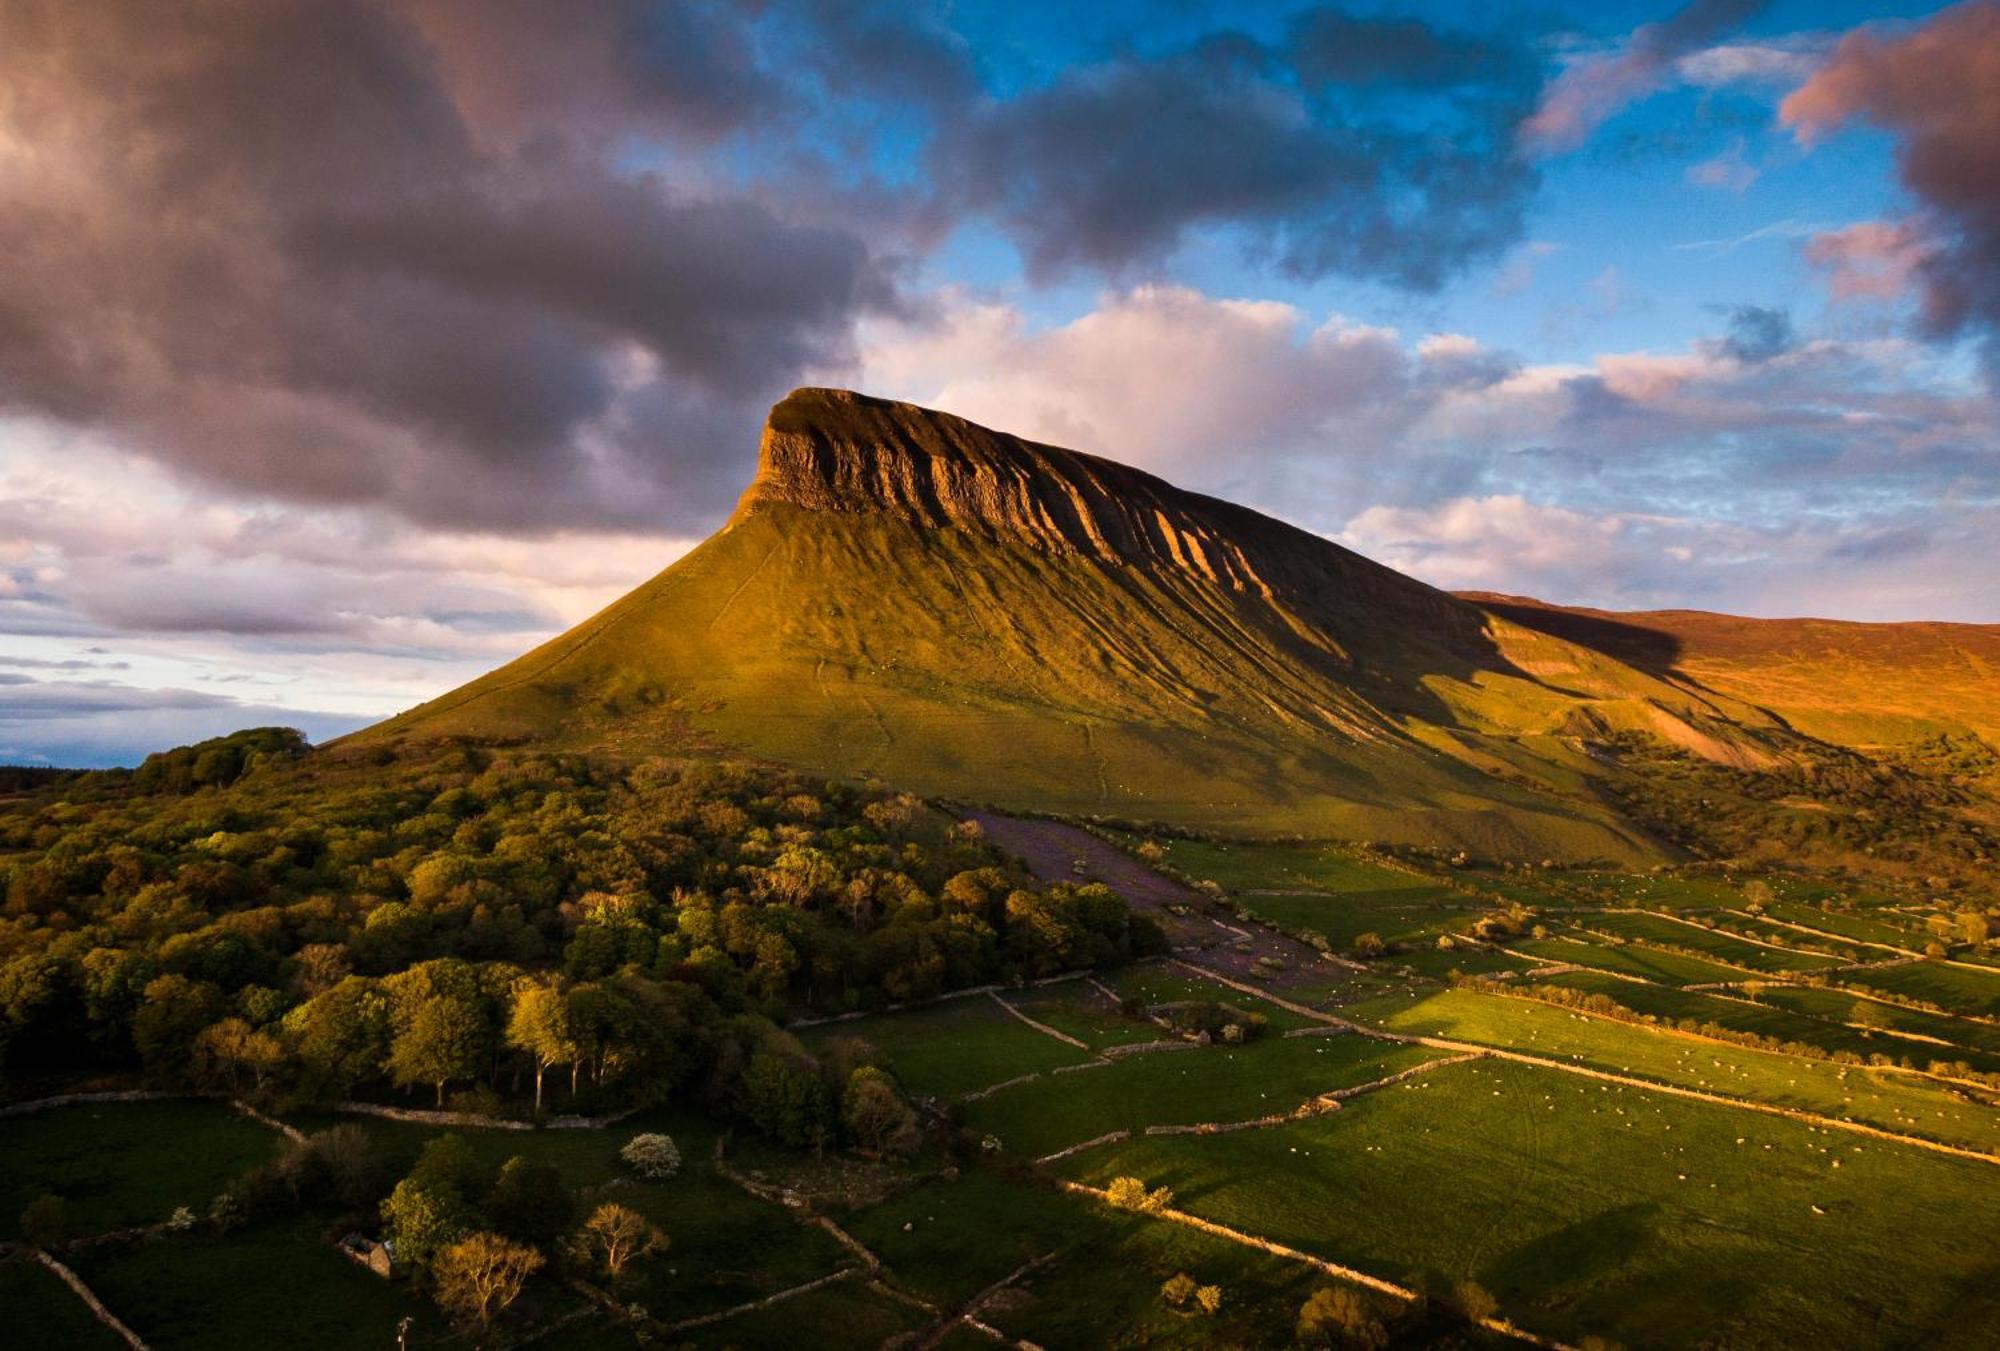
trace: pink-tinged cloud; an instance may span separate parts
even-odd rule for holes
[[[1548,86],[1537,109],[1519,128],[1519,144],[1531,154],[1558,154],[1577,148],[1601,125],[1630,104],[1655,93],[1677,77],[1676,63],[1704,48],[1764,8],[1764,0],[1693,0],[1666,20],[1637,28],[1619,49],[1572,63]]]
[[[1932,250],[1920,225],[1907,221],[1862,221],[1840,229],[1815,234],[1804,244],[1804,259],[1823,271],[1831,296],[1839,300],[1870,299],[1894,301],[1909,295],[1917,283],[1919,270]]]
[[[1936,332],[1951,333],[1975,327],[1990,338],[2000,325],[2000,0],[1975,0],[1944,11],[1916,29],[1895,36],[1864,28],[1843,38],[1825,65],[1781,104],[1780,117],[1808,145],[1856,121],[1878,126],[1896,136],[1899,176],[1923,207],[1915,222],[1899,228],[1926,233],[1931,250],[1913,267],[1921,282],[1927,321]],[[1890,235],[1861,237],[1825,247],[1837,258],[1842,247],[1889,261],[1876,269],[1887,277],[1916,245]]]

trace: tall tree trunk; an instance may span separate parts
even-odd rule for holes
[[[542,1110],[543,1098],[543,1077],[545,1066],[541,1060],[537,1058],[535,1073],[535,1112],[539,1116]]]

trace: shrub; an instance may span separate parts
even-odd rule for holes
[[[1147,1213],[1158,1213],[1170,1207],[1173,1199],[1173,1189],[1164,1186],[1151,1191],[1147,1190],[1143,1181],[1135,1177],[1126,1176],[1115,1179],[1107,1187],[1107,1200],[1112,1206]]]
[[[1195,1293],[1196,1302],[1205,1314],[1213,1315],[1218,1311],[1223,1299],[1223,1293],[1219,1285],[1202,1285]]]
[[[1146,1189],[1142,1180],[1135,1177],[1123,1176],[1113,1180],[1107,1188],[1106,1199],[1113,1206],[1124,1209],[1139,1210],[1146,1200]]]
[[[1369,1300],[1352,1288],[1328,1286],[1316,1291],[1301,1308],[1296,1327],[1297,1340],[1304,1346],[1319,1348],[1345,1348],[1349,1351],[1378,1351],[1389,1343],[1388,1331]]]
[[[671,1137],[658,1133],[642,1133],[632,1138],[620,1151],[620,1158],[641,1176],[650,1180],[666,1179],[677,1173],[681,1164],[681,1154]]]
[[[1183,1272],[1175,1275],[1162,1284],[1160,1292],[1161,1298],[1169,1305],[1177,1308],[1182,1307],[1195,1295],[1197,1284],[1191,1276]]]

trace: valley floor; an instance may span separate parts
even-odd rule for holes
[[[2000,970],[1922,955],[1922,922],[1885,899],[1856,907],[1799,889],[1756,902],[1710,880],[1569,875],[1458,878],[1311,847],[1171,843],[1157,871],[1105,838],[1059,823],[981,817],[988,836],[1051,879],[1100,878],[1162,923],[1175,952],[1151,963],[798,1028],[809,1043],[864,1037],[932,1112],[963,1127],[970,1153],[891,1166],[806,1158],[726,1137],[698,1116],[662,1111],[606,1131],[488,1131],[472,1137],[487,1163],[519,1153],[556,1165],[569,1186],[612,1186],[673,1236],[670,1252],[609,1308],[561,1288],[521,1315],[539,1347],[631,1346],[635,1331],[682,1346],[839,1346],[1289,1345],[1305,1301],[1327,1285],[1359,1289],[1405,1345],[1992,1346],[2000,1334],[2000,1112],[1978,1076],[2000,1062]],[[464,1345],[403,1290],[343,1261],[310,1222],[131,1243],[73,1243],[57,1255],[139,1339],[152,1346],[263,1346],[280,1325],[300,1347],[381,1345],[408,1314],[419,1346]],[[211,1102],[84,1105],[0,1120],[0,1216],[60,1183],[78,1228],[94,1233],[162,1221],[177,1204],[197,1206],[276,1141],[273,1129]],[[67,1346],[120,1345],[47,1266],[0,1262],[0,1299]],[[666,1183],[618,1182],[617,1145],[642,1128],[671,1131],[688,1164]],[[383,1157],[406,1162],[437,1127],[366,1121]],[[1472,931],[1497,905],[1527,900],[1539,927],[1486,941]],[[1162,1293],[1181,1274],[1214,1291],[1214,1307]],[[1153,1194],[1141,1211],[1109,1204],[1124,1178]],[[1392,950],[1364,963],[1343,955],[1366,933]]]

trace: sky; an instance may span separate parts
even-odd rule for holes
[[[1108,455],[1270,512],[1436,584],[1617,609],[1693,607],[1754,615],[2000,623],[2000,16],[2000,0],[1950,6],[1705,0],[1690,3],[1360,4],[568,0],[0,0],[0,641],[0,762],[105,766],[237,727],[280,722],[321,740],[441,693],[577,622],[671,562],[722,522],[752,472],[764,410],[792,386],[831,383],[947,409],[1003,429]]]

